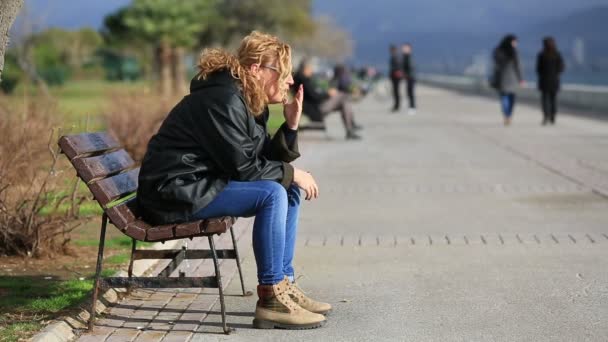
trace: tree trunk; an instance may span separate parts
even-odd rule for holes
[[[185,77],[186,73],[186,70],[184,62],[185,54],[185,49],[182,47],[177,47],[173,49],[173,75],[174,95],[178,95],[182,96],[187,94],[187,85]]]
[[[158,58],[160,65],[160,90],[161,96],[166,97],[170,97],[172,90],[172,62],[171,49],[170,45],[166,42],[161,42],[158,52],[159,55]]]
[[[0,83],[1,81],[2,72],[4,65],[4,54],[9,42],[9,37],[8,33],[19,11],[23,5],[24,0],[2,0],[0,3]]]

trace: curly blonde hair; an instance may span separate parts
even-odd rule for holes
[[[289,45],[281,41],[278,37],[253,30],[249,35],[243,38],[235,55],[225,50],[216,48],[206,49],[201,53],[197,66],[199,70],[197,75],[198,79],[205,79],[211,74],[220,70],[229,70],[232,76],[239,81],[239,85],[244,95],[247,108],[255,116],[260,115],[268,104],[269,100],[264,91],[264,83],[256,79],[249,69],[252,64],[269,65],[274,64],[279,70],[279,84],[283,83],[290,76],[292,68],[291,59],[291,49]],[[286,92],[283,96],[287,96]]]

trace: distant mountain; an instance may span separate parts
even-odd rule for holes
[[[357,36],[368,30],[383,32],[388,32],[398,30],[402,32],[433,32],[456,31],[501,32],[507,28],[513,29],[529,23],[560,17],[577,10],[588,8],[606,3],[606,0],[587,0],[580,2],[569,0],[513,0],[500,2],[481,0],[451,0],[448,5],[444,0],[427,0],[423,1],[401,0],[333,0],[331,1],[314,1],[314,11],[318,14],[327,14],[335,18],[337,22],[348,29],[353,29],[352,33]]]
[[[601,38],[607,42],[606,35],[608,31],[608,6],[598,6],[570,14],[563,17],[548,20],[538,25],[532,25],[529,30],[531,32],[544,32],[548,31],[555,35],[567,37],[585,36],[591,39],[596,39]]]
[[[448,11],[437,9],[446,6],[436,4],[434,0],[428,0],[424,3],[386,0],[374,2],[382,5],[363,10],[362,5],[369,4],[369,0],[351,0],[347,9],[340,7],[338,1],[317,2],[316,13],[328,13],[334,15],[336,21],[351,32],[356,44],[353,62],[357,64],[373,64],[385,69],[388,62],[388,45],[392,43],[399,44],[406,41],[414,43],[417,63],[422,70],[446,73],[462,73],[465,69],[489,56],[504,34],[513,32],[519,37],[520,51],[527,74],[531,77],[535,57],[541,46],[541,38],[547,35],[555,36],[562,51],[570,66],[574,65],[575,43],[585,57],[585,64],[608,69],[608,40],[605,36],[608,31],[608,5],[573,10],[567,6],[569,2],[559,0],[541,2],[533,0],[524,1],[514,0],[521,8],[509,8],[480,4],[474,8],[452,8]],[[475,0],[455,0],[456,2],[473,4]],[[541,10],[543,6],[551,6],[551,10]],[[589,0],[586,4],[596,2]]]
[[[539,39],[546,35],[551,35],[556,38],[559,46],[569,55],[573,53],[574,45],[578,42],[587,62],[591,64],[600,64],[605,65],[608,69],[608,6],[603,6],[577,12],[561,18],[546,21],[540,24],[531,26],[526,33]]]

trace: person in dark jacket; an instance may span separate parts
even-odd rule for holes
[[[405,43],[402,47],[403,57],[402,61],[403,67],[403,76],[405,80],[406,84],[406,91],[408,98],[409,105],[408,112],[409,115],[416,115],[415,87],[416,79],[416,73],[415,69],[414,60],[412,56],[412,47],[410,43]]]
[[[516,98],[516,91],[518,87],[526,85],[521,74],[519,57],[516,49],[518,41],[516,36],[512,34],[507,34],[501,41],[494,51],[493,57],[494,61],[494,74],[492,82],[492,86],[498,90],[501,102],[501,107],[504,118],[504,122],[505,126],[510,125]]]
[[[224,216],[243,217],[255,216],[253,228],[253,246],[258,272],[258,300],[255,312],[254,327],[263,328],[279,327],[293,329],[316,328],[325,322],[323,314],[332,307],[328,304],[314,301],[304,295],[294,282],[293,261],[301,187],[305,192],[307,201],[318,197],[318,187],[311,174],[289,164],[298,157],[297,131],[302,109],[303,88],[299,89],[291,103],[286,100],[289,87],[293,82],[291,74],[291,51],[289,46],[273,36],[254,31],[243,39],[235,55],[220,49],[204,50],[198,62],[198,73],[191,82],[190,91],[171,111],[149,143],[140,171],[137,199],[143,219],[155,224],[166,224]],[[283,103],[285,121],[271,140],[267,132],[268,104]]]
[[[339,91],[348,95],[349,100],[352,102],[362,99],[366,91],[365,86],[362,84],[363,80],[355,76],[359,71],[353,68],[349,69],[346,65],[339,63],[333,67],[333,75],[329,83],[331,87],[335,88]],[[355,122],[354,124],[355,129],[360,128]]]
[[[330,81],[330,85],[337,90],[346,94],[352,94],[354,86],[351,74],[349,70],[348,70],[344,64],[338,64],[334,66],[332,79]]]
[[[537,86],[541,93],[541,99],[543,114],[543,119],[542,124],[545,125],[549,123],[554,124],[557,111],[557,105],[556,100],[560,85],[560,75],[565,70],[565,66],[562,57],[557,48],[555,41],[552,37],[547,37],[543,39],[543,50],[538,54],[536,64],[536,71],[538,78]]]
[[[310,60],[305,58],[301,62],[294,77],[293,89],[303,88],[304,93],[303,102],[303,111],[314,121],[322,122],[325,116],[335,111],[339,111],[341,115],[342,120],[346,133],[346,140],[357,140],[362,138],[354,131],[361,127],[356,126],[354,120],[354,115],[348,94],[331,87],[326,91],[319,90],[315,85],[313,78],[313,69]]]
[[[392,112],[398,112],[400,108],[400,95],[399,88],[401,80],[403,76],[402,62],[398,53],[397,47],[393,45],[389,47],[390,58],[389,59],[389,77],[392,85],[393,91],[393,103]]]

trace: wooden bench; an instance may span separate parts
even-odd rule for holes
[[[202,287],[218,289],[220,299],[223,330],[227,334],[231,331],[226,322],[226,314],[223,290],[218,259],[236,259],[244,297],[250,295],[251,291],[245,291],[239,256],[233,228],[236,217],[221,217],[177,224],[154,226],[147,223],[137,214],[136,202],[134,198],[121,203],[121,199],[133,196],[137,189],[139,169],[129,154],[121,148],[118,142],[106,132],[63,136],[59,140],[59,146],[76,170],[78,175],[88,186],[94,197],[103,209],[99,247],[89,324],[89,330],[93,328],[98,291],[102,288],[195,288]],[[128,277],[101,277],[106,229],[108,221],[132,239],[131,256],[128,271]],[[137,241],[166,242],[164,241],[207,236],[210,249],[150,250],[137,249]],[[182,261],[187,259],[213,259],[215,275],[205,277],[188,277],[181,271],[177,277],[169,277],[179,266]],[[133,261],[142,259],[171,259],[170,263],[156,277],[133,277]],[[233,249],[219,250],[215,248],[214,235],[221,235],[229,230],[232,238]]]

